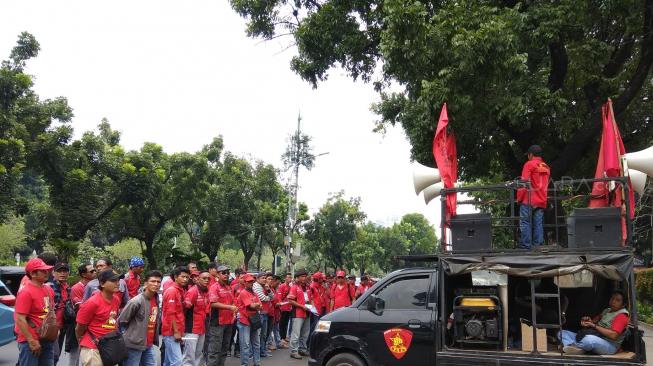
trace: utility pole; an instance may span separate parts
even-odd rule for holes
[[[286,273],[293,273],[292,258],[292,236],[297,216],[298,179],[299,169],[302,162],[301,155],[302,146],[301,145],[301,116],[299,113],[297,121],[297,129],[292,139],[289,147],[290,157],[289,161],[292,169],[289,187],[289,195],[288,214],[286,235],[284,239],[284,243],[286,247]]]

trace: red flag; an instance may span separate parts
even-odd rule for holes
[[[602,107],[602,126],[603,128],[597,166],[595,173],[595,178],[612,177],[625,176],[621,162],[621,156],[626,153],[624,145],[617,125],[614,116],[612,105],[612,101],[609,99]],[[608,206],[619,207],[623,207],[623,189],[619,184],[610,192],[610,182],[594,182],[589,207],[604,207]],[[629,215],[631,219],[634,218],[634,194],[630,181],[628,181],[628,187]],[[626,239],[625,220],[622,220],[623,238]]]
[[[441,112],[433,142],[433,154],[445,188],[453,188],[457,180],[457,157],[455,137],[452,131],[447,132],[448,118],[446,103],[444,103]],[[445,226],[451,216],[456,214],[456,193],[448,193],[446,199],[446,209]]]

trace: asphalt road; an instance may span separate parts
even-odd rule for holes
[[[307,365],[306,359],[301,360],[290,359],[288,349],[274,351],[271,357],[262,359],[261,364],[265,366],[302,366]],[[16,342],[0,347],[0,366],[10,365],[12,366],[16,364],[18,353]],[[644,330],[644,340],[646,344],[647,356],[648,361],[647,365],[653,366],[653,327],[643,324],[639,327]],[[228,366],[235,366],[239,365],[239,359],[228,358],[226,364]],[[64,354],[58,365],[62,366],[67,364],[67,355]]]
[[[305,357],[304,360],[296,360],[289,357],[289,351],[286,349],[273,351],[271,357],[263,358],[260,363],[264,366],[307,366],[307,361]],[[6,345],[0,348],[0,366],[12,366],[16,364],[18,356],[18,350],[15,342]],[[236,366],[240,365],[239,359],[228,357],[226,364],[228,366]],[[58,364],[60,366],[67,366],[68,364],[67,354],[64,354]]]

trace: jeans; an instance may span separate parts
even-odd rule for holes
[[[307,352],[307,342],[310,330],[310,318],[292,318],[292,329],[290,343],[290,349],[291,353],[298,353],[298,351],[302,351]]]
[[[163,343],[165,347],[165,354],[164,359],[162,363],[163,366],[180,366],[182,363],[182,358],[181,343],[176,341],[174,336],[163,336]]]
[[[232,336],[233,325],[225,325],[213,326],[213,325],[209,327],[209,337],[211,341],[209,343],[207,366],[224,366],[228,351],[229,353]]]
[[[123,366],[157,366],[153,347],[151,346],[143,350],[128,348],[128,358],[124,361]]]
[[[532,245],[538,246],[543,244],[543,209],[535,207],[532,211],[532,221],[533,225],[531,228],[531,205],[521,204],[520,207],[520,229],[521,235],[519,247],[523,249],[531,249]]]
[[[593,335],[587,335],[582,338],[580,342],[576,342],[576,333],[567,330],[563,330],[557,334],[564,346],[573,345],[584,350],[584,351],[602,355],[611,355],[617,352],[618,348],[610,342],[600,337]]]
[[[41,353],[37,356],[33,354],[29,347],[28,342],[24,342],[18,343],[19,355],[19,366],[54,366],[54,347],[53,342],[44,341],[40,341],[41,347]]]
[[[184,341],[183,366],[199,366],[203,356],[203,347],[205,338],[205,334],[198,334],[186,333],[184,336],[185,340]]]
[[[291,313],[288,311],[282,311],[281,313],[281,317],[279,325],[280,329],[279,330],[282,337],[282,338],[287,340],[289,338],[288,335],[290,316]]]
[[[260,366],[260,335],[261,329],[254,331],[251,330],[250,326],[242,324],[239,320],[237,324],[239,336],[240,350],[240,360],[241,366],[247,366],[250,353],[252,354],[253,362],[254,366]]]
[[[68,363],[69,366],[79,366],[80,350],[79,346],[77,345],[76,347],[72,348],[71,349],[68,353],[69,362]]]
[[[280,327],[278,322],[273,324],[272,329],[272,330],[268,339],[268,345],[271,346],[275,345],[277,349],[281,347],[281,342]]]
[[[268,319],[267,314],[261,312],[260,316],[261,320],[260,339],[260,346],[261,344],[260,351],[261,357],[268,357],[267,348],[266,349],[267,339],[267,333],[268,335],[267,329],[269,324],[268,323]]]

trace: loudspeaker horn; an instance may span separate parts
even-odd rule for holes
[[[427,204],[434,199],[440,195],[440,191],[444,188],[444,186],[443,182],[438,182],[438,183],[431,185],[427,187],[423,190],[424,200],[426,204]]]
[[[628,169],[628,172],[633,190],[633,191],[638,193],[640,197],[643,195],[646,186],[647,176],[646,174],[640,171],[632,169]]]
[[[653,177],[653,146],[643,150],[623,155],[627,163],[628,168],[642,172],[649,176]]]
[[[413,163],[413,181],[416,195],[417,194],[426,188],[432,185],[441,181],[439,170],[434,168],[427,167],[418,163]]]

